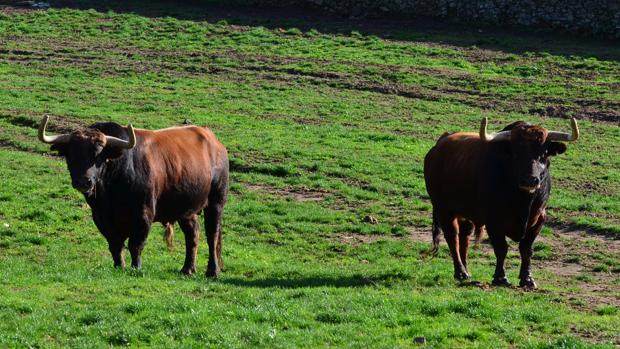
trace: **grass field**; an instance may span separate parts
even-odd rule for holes
[[[267,16],[243,16],[243,10],[200,18],[199,9],[136,13],[71,9],[39,11],[2,7],[0,19],[0,347],[107,347],[111,346],[202,347],[417,347],[415,337],[425,337],[427,347],[612,348],[620,342],[620,44],[546,34],[406,27],[384,23],[359,28],[346,20],[321,26],[309,19],[275,20]],[[71,186],[65,163],[36,139],[36,128],[44,112],[51,115],[50,130],[62,133],[103,119],[150,129],[180,125],[185,119],[212,128],[231,153],[231,197],[224,214],[224,272],[218,280],[205,280],[207,248],[201,241],[196,277],[180,276],[184,250],[179,228],[174,251],[166,251],[160,225],[153,229],[143,256],[143,270],[114,270],[105,240],[94,227],[86,201]],[[438,258],[424,260],[420,254],[429,248],[431,207],[424,187],[422,158],[443,131],[476,130],[483,115],[489,118],[494,131],[519,118],[559,130],[569,130],[568,116],[577,116],[583,137],[553,161],[553,188],[548,211],[551,221],[535,245],[534,276],[542,289],[534,291],[489,286],[496,259],[485,241],[473,251],[470,266],[475,282],[460,285],[452,279],[452,265],[444,242]],[[516,284],[519,260],[514,243],[507,264],[508,277]],[[366,216],[376,217],[378,224],[367,222]]]

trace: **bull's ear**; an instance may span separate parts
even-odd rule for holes
[[[67,153],[68,145],[67,143],[58,143],[54,144],[49,148],[53,151],[57,151],[60,156],[66,157]]]
[[[562,154],[567,150],[567,148],[566,144],[559,142],[549,142],[547,146],[547,152],[549,156],[553,156],[557,155]]]

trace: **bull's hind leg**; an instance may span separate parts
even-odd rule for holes
[[[467,272],[467,265],[469,242],[469,236],[473,233],[474,229],[473,223],[468,220],[459,220],[459,249],[461,261]]]
[[[181,271],[182,274],[190,275],[196,272],[196,258],[199,240],[199,226],[196,215],[192,215],[191,217],[179,220],[178,222],[180,227],[184,234],[185,240],[186,250],[185,261]]]
[[[225,269],[224,268],[224,265],[222,256],[221,251],[222,253],[222,236],[221,227],[220,230],[218,234],[217,248],[216,249],[218,262],[221,270]]]
[[[222,249],[222,217],[224,207],[227,201],[228,189],[228,164],[226,160],[225,166],[219,173],[216,180],[214,179],[211,192],[208,199],[208,206],[204,209],[205,219],[205,229],[208,247],[209,247],[209,256],[208,265],[206,273],[206,277],[217,277],[223,267],[223,262],[221,253]]]
[[[451,255],[453,260],[454,270],[454,276],[456,279],[461,281],[469,278],[469,274],[467,273],[466,269],[461,260],[459,249],[459,241],[458,237],[459,233],[459,226],[456,218],[443,219],[443,217],[440,221],[441,229],[444,233],[444,237],[449,247]]]
[[[208,207],[204,210],[205,216],[205,228],[207,241],[209,249],[209,257],[206,275],[208,277],[217,277],[220,272],[222,267],[221,260],[221,226],[224,203],[220,201],[216,201],[214,202],[210,200]]]

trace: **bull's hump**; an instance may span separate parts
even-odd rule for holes
[[[432,151],[432,157],[430,160],[429,167],[435,167],[435,172],[434,176],[440,175],[440,177],[448,176],[454,182],[454,174],[459,173],[458,179],[473,181],[475,176],[480,173],[480,166],[486,150],[485,142],[481,140],[478,134],[470,132],[458,132],[450,135],[442,139]]]
[[[452,141],[473,140],[480,140],[480,137],[478,133],[468,132],[458,132],[450,135],[445,138]]]
[[[178,130],[197,129],[203,129],[203,128],[198,126],[192,125],[187,125],[183,126],[175,126],[161,129],[155,130],[150,131],[153,132],[157,132],[155,133],[161,132],[165,132]]]
[[[469,132],[460,132],[456,133],[453,133],[439,139],[437,143],[437,147],[440,153],[446,152],[450,153],[456,151],[475,151],[475,149],[479,149],[484,143],[480,138],[477,133]]]

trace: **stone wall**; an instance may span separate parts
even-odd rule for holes
[[[553,28],[573,33],[615,38],[620,38],[620,0],[264,0],[254,0],[258,2],[266,2],[272,4],[304,4],[317,6],[332,12],[355,17],[374,16],[387,16],[394,14],[401,16],[416,16],[444,18],[451,21],[480,23],[504,26],[520,26]]]

